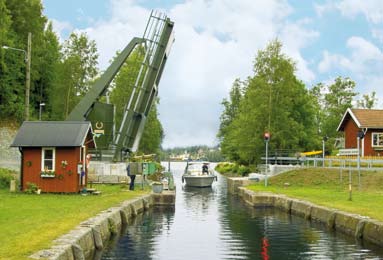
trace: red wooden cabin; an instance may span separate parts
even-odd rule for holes
[[[360,142],[361,156],[383,156],[383,110],[363,109],[349,109],[345,113],[338,127],[337,131],[344,132],[345,142],[345,149],[357,148],[357,140],[358,132],[361,131],[364,133],[364,138]]]
[[[21,172],[20,176],[21,190],[25,190],[28,186],[28,183],[35,183],[42,192],[58,192],[69,193],[78,192],[87,185],[87,152],[89,147],[94,148],[95,146],[91,124],[90,122],[64,121],[36,121],[32,122],[26,121],[21,126],[11,146],[19,148],[21,155]]]

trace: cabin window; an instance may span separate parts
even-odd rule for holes
[[[383,147],[383,133],[372,133],[372,147]]]
[[[55,148],[42,148],[42,163],[41,170],[44,171],[54,171],[55,167]]]

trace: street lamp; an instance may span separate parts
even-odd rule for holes
[[[326,137],[325,135],[322,140],[322,167],[325,167],[325,143],[328,139],[327,135]]]
[[[265,186],[266,188],[268,184],[267,180],[268,176],[268,145],[270,138],[270,134],[269,132],[265,132],[264,135],[266,157],[266,161],[265,178]]]
[[[3,49],[9,49],[11,50],[23,52],[25,56],[25,58],[24,60],[26,64],[26,81],[25,86],[26,84],[25,95],[25,121],[28,121],[29,119],[29,106],[30,86],[30,76],[31,56],[31,35],[32,35],[29,31],[28,36],[28,40],[27,51],[20,49],[7,46],[2,46]]]
[[[41,121],[42,107],[45,106],[45,103],[41,103],[40,101],[39,108],[39,121]]]
[[[360,140],[364,138],[365,134],[363,131],[358,131],[357,136],[357,145],[358,155],[357,160],[358,176],[358,187],[360,190],[361,185],[360,168]]]

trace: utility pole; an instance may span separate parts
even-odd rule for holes
[[[26,78],[25,101],[25,121],[29,121],[29,110],[30,92],[30,75],[31,57],[31,39],[32,35],[30,31],[28,34],[28,42],[26,56]]]

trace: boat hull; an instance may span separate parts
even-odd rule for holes
[[[213,175],[203,176],[199,176],[183,175],[183,178],[186,184],[186,186],[193,187],[211,187],[213,182],[216,178],[217,177]]]

